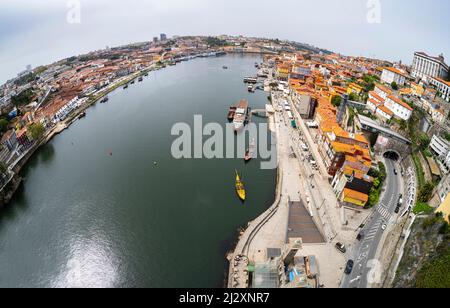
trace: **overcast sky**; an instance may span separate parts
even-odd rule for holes
[[[411,63],[414,51],[424,51],[436,56],[442,52],[450,59],[449,31],[450,27],[450,0],[315,0],[311,1],[301,0],[79,0],[81,7],[80,23],[68,23],[68,16],[76,16],[69,13],[76,12],[71,5],[75,0],[0,0],[0,84],[16,75],[29,64],[34,67],[67,57],[106,47],[135,42],[148,41],[161,33],[172,35],[214,35],[225,34],[267,37],[294,40],[311,44],[348,55],[361,55]],[[377,17],[376,11],[372,11],[367,7],[378,1],[381,5],[380,23],[368,23],[368,15]]]

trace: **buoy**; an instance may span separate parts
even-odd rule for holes
[[[153,164],[156,166],[158,163],[155,161]]]

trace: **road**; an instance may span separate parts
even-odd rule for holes
[[[374,260],[384,233],[382,229],[383,224],[387,224],[394,216],[400,193],[400,177],[393,172],[395,168],[399,169],[397,162],[386,158],[387,181],[385,191],[381,202],[370,217],[362,231],[364,235],[362,240],[354,249],[350,254],[350,258],[355,262],[352,274],[344,277],[341,287],[346,288],[366,288],[378,278],[381,273],[379,272],[380,268],[378,262]]]

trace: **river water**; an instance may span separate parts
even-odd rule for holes
[[[226,123],[227,107],[245,97],[253,108],[263,108],[267,99],[262,90],[250,95],[242,81],[244,76],[255,75],[254,63],[262,60],[256,56],[231,55],[225,57],[197,59],[152,73],[141,83],[137,82],[125,90],[121,88],[111,93],[107,104],[97,104],[89,109],[86,118],[77,122],[38,151],[23,170],[24,183],[9,206],[0,213],[0,287],[222,287],[227,264],[225,254],[233,245],[237,229],[256,217],[271,205],[274,199],[276,170],[261,170],[258,159],[245,166],[243,159],[188,159],[176,160],[169,154],[174,138],[170,133],[173,124],[179,122],[193,123],[194,114],[202,114],[204,122]],[[234,169],[242,171],[247,186],[248,200],[244,205],[238,200],[234,191]],[[226,64],[229,70],[221,69]]]

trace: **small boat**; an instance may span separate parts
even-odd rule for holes
[[[254,140],[253,140],[246,152],[244,158],[245,162],[249,162],[253,157],[254,147]]]
[[[240,200],[245,201],[246,197],[246,194],[245,187],[236,169],[236,182],[235,184],[236,192]]]
[[[128,84],[126,84],[123,88],[123,89],[127,89],[128,88]]]
[[[248,92],[253,93],[255,92],[255,87],[253,85],[249,85],[248,88]]]
[[[223,69],[226,70],[229,68],[227,66],[223,66]]]
[[[109,101],[109,99],[107,96],[103,98],[100,102],[101,103],[105,103]]]
[[[82,118],[86,117],[86,112],[82,112],[78,117],[78,119],[82,119]]]
[[[134,84],[135,82],[135,80],[133,80],[132,79],[131,84]]]
[[[144,77],[145,75],[146,77],[150,74],[146,73],[145,73]]]

